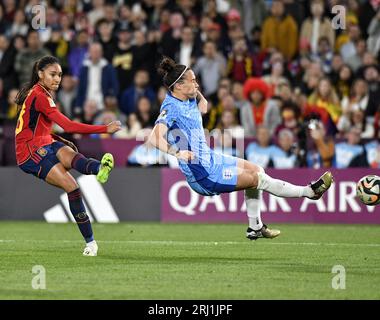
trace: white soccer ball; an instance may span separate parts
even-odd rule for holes
[[[366,205],[376,205],[380,203],[380,177],[375,175],[367,175],[360,179],[357,185],[357,195],[361,202],[365,204]]]

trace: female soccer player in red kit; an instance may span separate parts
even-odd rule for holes
[[[50,56],[45,56],[34,64],[31,81],[19,91],[16,100],[19,110],[19,115],[15,135],[17,164],[24,172],[34,175],[52,185],[61,188],[67,192],[71,211],[86,242],[86,246],[82,255],[87,256],[96,256],[98,247],[94,238],[90,220],[86,213],[82,198],[81,192],[77,183],[73,177],[68,171],[72,168],[83,174],[92,174],[97,175],[97,180],[102,183],[106,182],[114,164],[112,154],[106,153],[100,162],[94,159],[89,159],[77,152],[76,147],[65,140],[51,134],[53,122],[57,124],[69,133],[80,133],[84,134],[97,133],[113,133],[121,129],[121,124],[118,120],[106,125],[87,125],[71,121],[58,110],[51,94],[58,89],[62,75],[62,70],[57,58]]]

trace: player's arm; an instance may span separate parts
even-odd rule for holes
[[[68,133],[79,133],[83,134],[100,133],[113,133],[121,129],[121,123],[118,121],[114,121],[107,125],[89,125],[76,122],[72,121],[60,112],[57,108],[53,100],[44,96],[40,95],[37,98],[36,107],[37,105],[37,111],[41,112],[47,116],[49,120],[56,123]]]
[[[113,133],[118,131],[121,129],[121,125],[120,121],[114,121],[106,125],[89,125],[76,122],[69,119],[55,108],[55,111],[51,112],[47,115],[49,119],[57,124],[64,129],[65,132],[70,133],[92,134],[95,133]]]
[[[157,123],[153,129],[148,139],[147,143],[149,143],[163,152],[174,156],[178,159],[188,161],[193,160],[194,156],[193,152],[186,150],[180,150],[176,145],[170,146],[166,139],[168,129],[166,125],[162,123]]]
[[[206,98],[204,98],[204,97],[200,91],[198,90],[197,100],[198,102],[198,107],[201,113],[203,114],[207,113],[208,109],[208,102]]]

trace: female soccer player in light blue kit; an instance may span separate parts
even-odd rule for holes
[[[306,186],[297,186],[268,176],[261,167],[242,159],[221,154],[215,152],[207,145],[203,127],[201,113],[207,113],[207,101],[200,92],[194,73],[191,69],[183,65],[176,64],[172,59],[164,57],[159,66],[158,72],[163,76],[163,82],[168,90],[166,97],[161,106],[160,113],[153,130],[149,138],[149,142],[162,151],[175,156],[178,160],[180,168],[192,189],[202,195],[209,196],[241,190],[245,190],[245,198],[249,223],[247,231],[247,238],[253,240],[260,238],[273,238],[281,234],[279,230],[269,229],[261,220],[260,210],[261,192],[266,191],[277,196],[287,198],[294,198],[305,197],[316,200],[322,197],[333,181],[333,177],[330,172],[324,173],[317,181]]]

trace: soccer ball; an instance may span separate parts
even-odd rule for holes
[[[376,205],[380,203],[380,177],[375,175],[367,175],[360,179],[357,185],[357,195],[360,200],[366,205]]]

